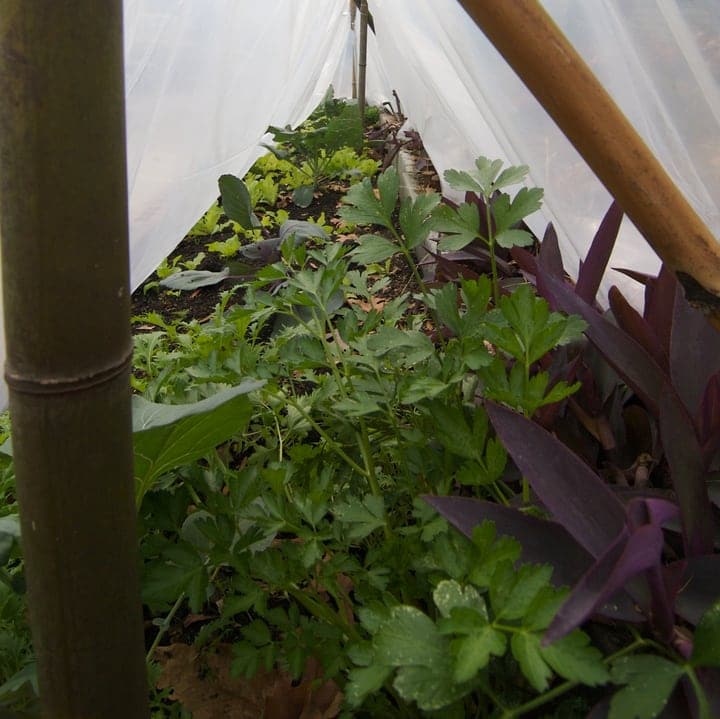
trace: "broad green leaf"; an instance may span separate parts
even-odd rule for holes
[[[352,669],[348,674],[348,682],[345,687],[345,697],[348,704],[351,708],[356,708],[360,706],[368,695],[372,694],[380,690],[385,682],[392,672],[394,668],[377,663],[366,667],[356,668]]]
[[[303,185],[298,187],[293,191],[292,196],[293,203],[300,208],[308,208],[312,203],[314,198],[315,186],[313,185]]]
[[[412,366],[426,359],[434,354],[435,350],[431,341],[424,333],[414,330],[404,330],[386,325],[379,328],[377,332],[369,337],[367,341],[367,348],[381,357],[388,356],[393,361],[399,363],[403,366]]]
[[[681,666],[656,655],[642,654],[620,658],[613,663],[610,677],[614,683],[627,685],[612,697],[608,719],[626,719],[630,717],[637,719],[652,719],[660,714],[664,707],[677,682],[684,672]]]
[[[174,290],[180,290],[187,291],[194,290],[200,287],[209,286],[218,284],[228,277],[230,271],[227,266],[220,271],[211,271],[189,270],[174,273],[163,279],[158,283],[162,286]]]
[[[537,631],[546,629],[554,617],[567,596],[567,589],[557,589],[552,586],[546,586],[539,591],[526,613],[523,620],[523,625],[528,629],[532,631]]]
[[[402,201],[399,216],[399,223],[408,248],[413,249],[421,245],[427,238],[433,226],[433,218],[432,213],[438,205],[441,198],[437,193],[424,193],[417,196],[413,202],[408,198]]]
[[[16,543],[20,538],[20,520],[18,514],[13,514],[0,517],[0,567],[6,564]]]
[[[423,666],[407,666],[399,669],[393,686],[403,699],[417,702],[418,707],[425,711],[435,711],[445,707],[459,699],[471,690],[471,686],[455,683],[450,667],[448,665],[440,669]]]
[[[253,215],[250,195],[243,181],[239,178],[229,174],[225,174],[219,178],[218,183],[221,195],[223,208],[228,218],[240,224],[243,229],[250,229],[259,225],[258,221]]]
[[[302,240],[311,239],[329,239],[328,235],[321,225],[302,220],[286,220],[279,229],[278,234],[281,243],[290,236],[294,236],[295,245],[299,245]]]
[[[487,621],[487,610],[483,599],[474,587],[470,585],[464,587],[454,580],[443,580],[437,586],[433,592],[433,599],[435,604],[443,617],[449,617],[452,610],[458,607],[467,607],[475,610],[484,615]]]
[[[456,682],[465,682],[473,679],[478,672],[487,665],[492,655],[501,656],[505,653],[507,644],[505,636],[489,625],[478,632],[454,641],[452,646],[455,653],[455,658],[453,675]]]
[[[540,638],[537,634],[524,632],[514,633],[511,639],[511,649],[513,657],[518,661],[521,671],[536,691],[543,692],[548,688],[548,682],[552,676],[552,672],[540,653]]]
[[[576,630],[547,646],[541,648],[541,653],[545,661],[561,676],[572,681],[577,681],[590,686],[594,686],[606,683],[609,679],[609,674],[602,660],[602,653],[590,644],[589,638],[583,631]]]
[[[391,166],[377,177],[377,186],[385,218],[386,217],[391,217],[394,212],[398,200],[399,190],[399,177],[396,169]]]
[[[377,235],[369,234],[363,234],[358,239],[358,246],[351,251],[350,255],[355,261],[366,265],[374,263],[379,263],[384,261],[399,251],[399,247],[395,243],[388,239]]]
[[[720,600],[703,614],[695,630],[693,652],[690,660],[693,665],[720,667]]]
[[[439,248],[443,251],[454,251],[462,249],[471,243],[479,236],[480,228],[478,206],[472,203],[463,203],[456,210],[446,205],[439,205],[434,212],[432,225],[434,229],[447,235],[439,240]]]
[[[133,397],[133,417],[136,493],[137,506],[156,479],[172,469],[200,458],[220,444],[245,429],[252,413],[252,406],[246,395],[264,385],[263,381],[247,380],[239,385],[193,404],[179,405],[164,405],[150,402],[138,396]]]
[[[373,639],[376,659],[379,663],[390,666],[422,666],[440,670],[448,662],[449,650],[448,641],[439,633],[435,624],[424,613],[412,606],[400,605],[391,610],[389,619],[383,623]]]

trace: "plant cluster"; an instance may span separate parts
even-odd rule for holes
[[[448,172],[445,180],[467,194],[459,206],[432,192],[401,201],[395,170],[350,186],[340,216],[362,230],[352,241],[336,242],[326,226],[283,218],[277,237],[254,242],[256,269],[222,298],[209,322],[167,322],[156,315],[141,318],[155,329],[136,336],[133,383],[136,499],[140,521],[144,603],[156,629],[147,648],[151,677],[159,677],[156,649],[190,628],[198,656],[230,656],[232,674],[248,678],[277,669],[312,693],[317,685],[306,679],[313,665],[343,697],[342,716],[429,717],[609,716],[613,719],[717,715],[720,624],[715,511],[720,460],[720,340],[689,304],[669,271],[646,278],[646,312],[639,314],[614,290],[610,295],[614,323],[593,302],[622,214],[614,206],[603,221],[575,287],[566,282],[554,232],[549,227],[537,256],[525,249],[536,242],[522,221],[540,206],[540,189],[508,190],[524,181],[528,170],[478,158],[473,172]],[[220,186],[225,215],[245,229],[259,225],[251,184],[223,175]],[[3,668],[2,617],[23,611],[0,597],[0,666],[6,671],[5,700],[29,691],[32,666],[19,641],[16,665]],[[15,602],[21,573],[11,517],[0,518],[0,548]],[[404,261],[414,282],[408,292],[388,294],[389,276],[377,269],[394,258]],[[414,251],[439,232],[435,279],[422,275]],[[305,143],[314,143],[346,110],[326,106]],[[511,258],[523,268],[525,282],[503,278]],[[167,277],[201,284],[211,278],[180,272]],[[164,694],[155,694],[154,715],[165,716]]]

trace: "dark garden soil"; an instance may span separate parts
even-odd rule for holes
[[[203,287],[190,291],[170,291],[159,286],[159,277],[154,273],[132,294],[132,314],[135,319],[154,312],[167,322],[196,320],[202,322],[211,316],[222,294],[235,286],[239,280],[231,276],[216,285]],[[370,154],[385,166],[392,161],[400,145],[414,157],[416,171],[416,184],[419,191],[440,190],[439,178],[417,134],[413,132],[397,140],[403,119],[398,116],[389,116],[366,132],[375,149]],[[281,192],[275,209],[285,209],[293,220],[317,219],[324,213],[326,224],[335,227],[342,223],[336,214],[350,185],[336,182],[327,185],[315,194],[313,202],[306,208],[295,207],[289,192]],[[208,250],[208,243],[225,240],[231,236],[231,231],[204,236],[186,236],[168,256],[168,263],[191,261],[203,252],[206,256],[195,269],[209,271],[219,271],[233,263],[233,258],[228,259]],[[389,285],[378,298],[385,301],[405,292],[411,292],[417,289],[405,262],[397,255],[391,264]],[[138,320],[133,331],[140,332],[155,328]],[[243,295],[241,290],[235,293],[228,304],[242,303]],[[353,242],[355,235],[336,234],[337,241]],[[263,214],[261,208],[255,208],[259,217]],[[272,234],[264,229],[264,235],[267,239]],[[256,264],[249,272],[260,267]]]

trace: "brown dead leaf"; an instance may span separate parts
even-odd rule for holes
[[[193,719],[311,719],[333,719],[339,714],[344,696],[334,681],[322,681],[322,669],[317,661],[309,659],[300,685],[293,686],[290,676],[284,672],[278,671],[258,673],[252,680],[231,677],[232,649],[231,644],[219,644],[214,652],[203,653],[193,646],[182,644],[175,644],[157,649],[156,658],[163,668],[157,687],[171,689],[171,699],[179,701],[193,714]]]
[[[375,297],[371,297],[369,302],[358,298],[350,298],[347,300],[348,304],[359,306],[363,311],[368,312],[374,310],[379,313],[382,311],[386,303],[386,299]]]
[[[200,653],[197,648],[183,644],[174,644],[157,650],[156,657],[163,669],[157,687],[172,689],[171,698],[180,701],[193,715],[193,719],[256,719],[263,716],[266,697],[277,691],[276,686],[287,681],[287,677],[277,672],[259,673],[250,681],[243,678],[233,678],[230,674],[232,655],[231,644],[220,644],[214,653]]]

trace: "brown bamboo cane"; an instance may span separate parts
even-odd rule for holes
[[[133,497],[132,444],[129,383],[130,337],[123,69],[122,0],[63,0],[2,0],[0,19],[0,220],[7,361],[5,371],[10,393],[14,455],[31,623],[44,716],[60,719],[82,718],[133,719],[147,716],[147,689],[138,572],[136,513]]]
[[[683,196],[655,157],[580,56],[537,0],[490,1],[486,0],[459,0],[461,4],[554,120],[660,257],[677,275],[691,301],[705,311],[715,326],[720,330],[720,244]]]

